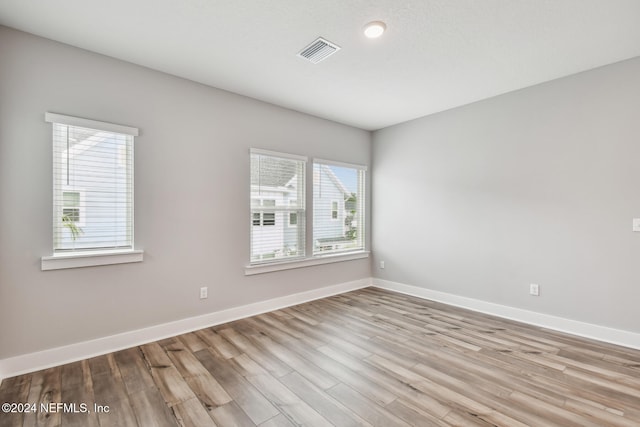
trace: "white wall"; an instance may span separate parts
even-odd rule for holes
[[[249,256],[249,146],[353,163],[371,165],[370,133],[260,102],[2,27],[0,31],[0,359],[106,336],[371,276],[370,263],[366,259],[246,277],[243,270]],[[375,277],[491,302],[640,333],[637,303],[640,299],[640,233],[631,233],[631,218],[640,216],[640,115],[640,59],[634,59],[374,132],[373,203]],[[49,111],[139,127],[142,135],[136,139],[135,174],[136,246],[145,250],[144,263],[40,272],[40,256],[51,254],[51,131],[43,112]],[[541,297],[528,296],[528,283],[540,283]],[[200,286],[209,286],[209,300],[198,300]],[[378,260],[385,260],[386,269],[377,269]]]
[[[257,101],[2,27],[0,27],[0,326],[0,359],[96,338],[326,286],[370,277],[370,262],[365,259],[245,277],[243,268],[249,259],[249,147],[255,147],[359,164],[370,164],[370,133]],[[43,121],[47,111],[138,127],[142,131],[135,143],[135,246],[146,250],[143,263],[41,272],[40,256],[52,254],[52,196],[51,125]],[[209,299],[198,300],[200,286],[209,286]]]
[[[632,217],[640,217],[640,58],[635,59],[543,84],[375,132],[373,139],[373,226],[374,276],[382,279],[633,332],[640,332],[640,233],[632,233]],[[528,296],[529,283],[538,283],[542,289],[539,297]],[[385,270],[377,268],[379,260],[385,260]]]

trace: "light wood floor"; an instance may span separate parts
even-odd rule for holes
[[[557,333],[374,288],[367,288],[191,333],[99,357],[4,380],[0,388],[0,402],[56,402],[86,404],[91,413],[54,413],[0,414],[0,426],[220,426],[364,425],[389,426],[440,426],[459,425],[482,426],[640,426],[640,352]],[[94,403],[109,407],[109,413],[94,413]]]

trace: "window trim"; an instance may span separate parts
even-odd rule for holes
[[[249,276],[254,275],[285,270],[307,267],[326,264],[369,258],[371,251],[363,250],[337,253],[313,256],[295,260],[257,264],[245,265],[245,276]]]
[[[105,122],[82,118],[47,112],[45,114],[45,122],[62,124],[72,126],[81,127],[106,131],[134,136],[139,136],[139,129],[133,127],[121,125]]]
[[[143,262],[144,250],[111,250],[109,251],[97,251],[71,252],[59,254],[55,254],[51,256],[45,256],[41,258],[41,271],[64,269],[87,267],[139,262]]]
[[[102,250],[98,249],[73,250],[54,252],[51,256],[41,256],[41,271],[53,270],[128,263],[139,262],[143,261],[144,250],[135,249],[134,242],[134,207],[132,203],[131,210],[131,248]],[[139,129],[133,127],[54,113],[45,112],[45,122],[92,129],[122,134],[134,137],[139,136]],[[80,209],[82,213],[84,190],[61,190],[65,191],[76,191],[81,193]],[[134,176],[131,175],[131,186],[132,190],[130,195],[132,202],[134,197]],[[130,160],[133,164],[133,149]]]
[[[302,161],[306,163],[308,162],[308,157],[306,156],[299,155],[275,151],[267,150],[256,148],[250,148],[250,155],[253,154],[269,156],[282,158],[287,159]]]
[[[318,163],[333,166],[356,169],[360,170],[367,171],[368,167],[365,165],[349,163],[337,161],[323,159],[317,158],[313,158],[312,163]]]

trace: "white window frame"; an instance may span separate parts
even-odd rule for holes
[[[356,260],[365,259],[369,258],[370,254],[365,245],[366,241],[365,217],[366,179],[366,174],[363,180],[361,192],[362,196],[360,202],[363,208],[359,209],[358,222],[362,228],[362,249],[343,252],[333,252],[325,254],[314,255],[274,262],[258,263],[254,262],[245,266],[245,274],[247,276],[326,264]],[[312,223],[309,225],[308,217],[312,214],[313,210],[302,209],[305,216],[306,229],[305,244],[305,253],[312,253],[313,249],[313,234]],[[355,168],[366,171],[368,167],[364,166],[347,163],[314,159],[314,162],[344,167]],[[258,149],[250,149],[250,153],[256,152],[285,158],[288,156],[299,159],[306,159],[306,157]],[[305,196],[313,200],[313,184],[312,179],[305,178]],[[313,175],[313,167],[307,168],[307,176]],[[339,200],[337,201],[339,210],[340,208]],[[299,217],[300,211],[297,212]]]
[[[330,160],[320,159],[314,159],[312,165],[312,169],[315,169],[316,165],[322,165],[353,169],[363,174],[358,181],[359,186],[356,192],[358,196],[357,201],[358,206],[356,210],[357,214],[355,218],[358,232],[356,239],[358,243],[356,248],[340,249],[321,251],[316,251],[315,245],[312,249],[313,256],[317,257],[334,256],[342,254],[365,252],[367,235],[366,234],[366,226],[365,222],[366,212],[366,177],[367,167],[364,165],[360,165]],[[345,210],[345,202],[343,202],[341,207],[340,201],[331,200],[329,221],[340,221],[340,209]],[[337,202],[338,208],[337,220],[333,218],[333,204]],[[312,230],[312,242],[316,242],[315,232],[316,231]],[[316,184],[311,182],[312,194]],[[315,206],[311,211],[315,214]]]
[[[131,206],[131,249],[95,250],[84,250],[58,251],[49,256],[42,256],[41,261],[41,270],[50,270],[96,266],[136,262],[142,262],[144,251],[134,249],[133,232],[133,176],[131,176]],[[140,132],[137,128],[54,113],[46,112],[45,117],[45,122],[80,127],[128,135],[132,137],[138,136]],[[83,198],[82,190],[74,189],[66,190],[63,186],[55,191],[81,192],[80,206],[81,210],[81,220],[83,220],[82,209],[84,203],[86,213],[86,202]],[[61,214],[55,206],[53,215]],[[133,165],[133,148],[131,154],[131,161]],[[83,222],[79,221],[79,227]]]
[[[249,264],[246,268],[256,268],[268,264],[275,264],[288,263],[297,260],[304,259],[307,248],[306,242],[302,244],[306,237],[306,229],[302,229],[301,233],[298,234],[299,238],[296,244],[296,251],[302,252],[302,255],[270,258],[264,258],[261,254],[260,259],[253,259],[253,234],[257,226],[253,226],[253,214],[260,212],[260,227],[270,227],[275,226],[274,230],[277,230],[278,221],[282,221],[281,230],[288,228],[289,222],[288,213],[292,211],[290,205],[278,205],[278,200],[285,201],[282,199],[274,199],[268,196],[261,196],[255,197],[253,193],[255,189],[253,183],[250,188],[250,205],[252,225],[250,229],[250,235]],[[306,197],[307,165],[308,159],[304,156],[253,148],[249,150],[250,158],[254,155],[262,155],[282,159],[286,159],[304,163],[300,177],[303,186],[298,189],[298,195],[296,199],[304,201],[297,205],[295,210],[299,217],[305,217],[306,205],[304,202]],[[274,225],[264,225],[264,213],[274,213]],[[274,200],[274,206],[264,206],[264,200]],[[280,187],[275,191],[281,192]],[[299,224],[293,227],[300,227],[300,222]],[[259,200],[258,204],[254,203]]]

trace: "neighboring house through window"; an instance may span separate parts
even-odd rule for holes
[[[305,254],[305,176],[306,158],[299,156],[256,149],[250,149],[251,165],[251,265],[285,261],[294,258],[303,258]],[[322,160],[316,160],[313,164],[313,210],[312,247],[314,256],[361,251],[365,250],[364,220],[366,167],[362,166]]]
[[[319,255],[364,250],[365,246],[364,226],[365,178],[366,167],[362,166],[321,160],[315,160],[313,166],[313,255]]]

